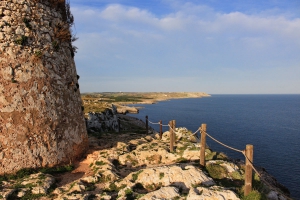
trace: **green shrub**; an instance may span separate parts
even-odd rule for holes
[[[129,188],[128,188],[125,190],[126,200],[134,200],[135,199],[133,191]]]
[[[265,195],[260,193],[259,191],[255,190],[251,191],[247,196],[243,196],[242,199],[243,200],[267,200],[266,196]]]
[[[235,171],[231,173],[230,176],[232,179],[237,180],[243,180],[244,178],[242,174],[238,171]]]
[[[227,174],[227,170],[222,166],[217,164],[210,164],[206,166],[206,168],[210,176],[214,179],[220,179],[225,178]]]
[[[181,157],[177,159],[176,162],[179,163],[185,163],[189,161],[185,158]]]
[[[58,167],[47,168],[43,168],[39,170],[41,172],[47,174],[53,174],[60,173],[69,172],[73,170],[74,169],[74,165],[70,164],[69,165],[57,166]]]

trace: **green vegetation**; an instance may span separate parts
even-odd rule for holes
[[[146,185],[145,188],[146,189],[149,191],[153,191],[157,188],[153,185],[149,184],[150,185]]]
[[[237,180],[243,180],[243,176],[239,171],[235,171],[231,173],[230,176],[232,179]]]
[[[20,37],[15,40],[15,43],[23,46],[27,44],[28,42],[28,37],[23,35],[20,36]]]
[[[162,172],[160,172],[159,177],[161,180],[164,176],[164,173]]]
[[[41,172],[47,174],[53,174],[60,173],[69,172],[73,170],[74,169],[74,165],[70,164],[69,165],[57,166],[58,167],[48,168],[43,168],[39,170]]]
[[[106,192],[117,192],[126,187],[126,185],[124,185],[124,184],[119,187],[117,187],[117,186],[114,182],[112,183],[108,186],[110,187],[104,190]]]
[[[185,163],[189,161],[185,158],[181,157],[177,159],[176,162],[179,163]]]
[[[210,164],[206,166],[206,169],[211,177],[214,179],[221,179],[226,177],[227,175],[227,170],[222,166],[218,164]]]
[[[133,166],[137,165],[138,163],[138,161],[134,159],[129,155],[126,156],[127,159],[129,159],[127,160],[131,162]]]
[[[23,178],[30,177],[28,176],[34,173],[36,173],[36,170],[35,170],[31,168],[25,168],[23,169],[22,169],[18,171],[14,174],[5,174],[7,175],[0,176],[0,181],[14,180],[18,180]]]
[[[90,183],[85,185],[85,190],[88,191],[94,191],[96,188],[95,184]]]
[[[177,148],[176,151],[178,154],[178,155],[182,156],[185,150],[194,151],[200,151],[200,148],[195,146],[196,145],[190,142],[182,142],[183,146]]]
[[[20,198],[17,198],[16,194],[15,197],[13,194],[10,198],[10,199],[14,199],[27,200],[32,200],[39,199],[44,196],[47,196],[44,194],[33,194],[29,191],[26,191],[24,196]]]
[[[84,107],[84,112],[87,113],[92,112],[96,112],[101,113],[99,112],[104,112],[107,108],[106,104],[100,103],[94,102],[96,103],[85,104]]]
[[[96,161],[95,164],[96,165],[100,166],[103,165],[108,164],[102,161]]]
[[[132,176],[132,181],[135,182],[138,178],[139,174],[143,172],[143,170],[139,170],[137,173],[133,173]]]
[[[40,51],[36,51],[35,50],[34,55],[39,58],[42,57],[42,52]]]
[[[267,200],[266,195],[263,194],[256,190],[251,191],[247,196],[242,196],[242,198],[240,199],[245,200]]]
[[[68,172],[73,170],[75,166],[71,165],[62,165],[64,166],[60,166],[49,168],[43,168],[37,169],[29,168],[25,168],[18,171],[14,174],[6,174],[2,176],[0,176],[0,183],[1,181],[14,180],[18,180],[29,177],[32,174],[40,172],[46,174],[52,174]],[[41,179],[42,179],[46,176],[42,174],[38,177]]]
[[[226,160],[224,161],[228,160],[228,158],[224,153],[220,152],[214,152],[208,149],[206,149],[207,156],[206,154],[205,159],[206,160]]]
[[[131,200],[135,199],[133,191],[129,188],[128,187],[125,191],[126,200]]]
[[[132,102],[134,103],[143,101],[145,99],[152,99],[136,93],[95,93],[91,94],[82,94],[81,96],[84,103],[84,107],[85,113],[92,112],[102,112],[106,110],[104,109],[110,108],[111,103]]]

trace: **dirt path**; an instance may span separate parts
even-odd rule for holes
[[[111,148],[116,146],[118,142],[122,142],[127,143],[131,140],[137,139],[146,136],[146,134],[137,134],[132,132],[128,132],[124,133],[99,133],[98,137],[93,136],[89,136],[89,148],[86,153],[83,157],[83,159],[74,163],[74,170],[70,172],[63,173],[55,176],[57,180],[57,186],[60,187],[64,185],[68,184],[78,179],[93,175],[93,172],[89,166],[94,161],[93,158],[97,155],[93,155],[98,151],[104,149]],[[143,127],[146,125],[141,121],[133,117],[122,115],[122,119],[129,121],[136,126]]]

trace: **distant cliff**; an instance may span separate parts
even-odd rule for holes
[[[78,78],[73,57],[76,48],[72,46],[73,37],[70,28],[73,22],[73,17],[70,12],[68,4],[63,0],[1,0],[0,5],[0,130],[0,174],[14,172],[22,168],[34,168],[46,166],[52,166],[63,163],[68,163],[81,155],[87,147],[88,142],[84,118],[81,108],[81,101],[78,82]]]

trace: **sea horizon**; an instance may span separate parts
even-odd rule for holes
[[[289,189],[293,198],[300,199],[300,192],[297,187],[300,180],[300,164],[296,162],[300,138],[300,125],[298,122],[300,118],[300,94],[214,94],[207,98],[171,99],[167,101],[161,101],[154,104],[135,104],[136,106],[140,105],[143,107],[138,114],[129,114],[144,121],[146,114],[151,122],[157,122],[161,120],[166,124],[171,120],[176,120],[176,127],[185,127],[193,132],[197,130],[202,123],[207,123],[207,132],[220,141],[228,145],[241,150],[245,148],[246,144],[254,144],[254,164],[263,167],[281,183]],[[231,151],[218,145],[208,138],[207,142],[209,147],[216,151],[223,152],[233,159],[243,159],[243,155]],[[158,132],[158,126],[149,124],[153,128]],[[279,147],[282,147],[279,152]],[[164,130],[166,132],[167,126]]]

